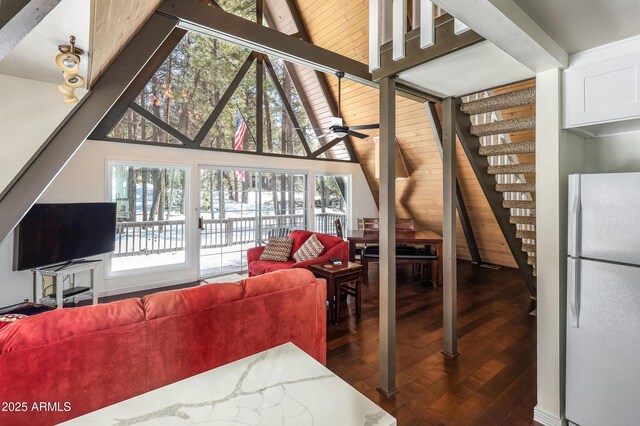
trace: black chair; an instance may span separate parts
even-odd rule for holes
[[[430,267],[432,286],[437,287],[438,267],[438,258],[436,254],[432,252],[430,248],[419,248],[408,246],[398,246],[396,249],[396,263],[419,265],[420,274],[425,267]],[[368,283],[368,264],[372,262],[379,264],[380,250],[377,245],[372,247],[366,247],[362,250],[361,257],[363,268],[364,283]]]
[[[344,239],[343,235],[343,231],[342,224],[340,220],[341,219],[337,219],[336,218],[335,223],[336,236],[340,238]]]
[[[277,227],[271,229],[267,231],[266,237],[267,238],[263,239],[263,244],[266,244],[270,238],[275,237],[288,237],[291,233],[292,231],[293,230],[287,227]]]

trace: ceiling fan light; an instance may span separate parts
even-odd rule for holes
[[[58,68],[65,72],[70,74],[74,74],[78,72],[80,68],[80,58],[76,54],[70,53],[61,53],[56,56],[55,61]]]
[[[83,86],[85,82],[84,78],[77,74],[66,74],[65,72],[64,77],[64,85],[71,88],[77,88]]]
[[[333,134],[336,138],[343,138],[347,136],[347,132],[339,131],[334,131]]]

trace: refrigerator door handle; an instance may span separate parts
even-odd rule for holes
[[[569,232],[568,239],[568,254],[572,257],[580,257],[581,255],[580,251],[581,213],[581,174],[569,175],[569,209],[568,228]]]
[[[580,300],[580,259],[575,259],[569,258],[567,266],[569,294],[569,300],[571,315],[572,328],[579,328]]]

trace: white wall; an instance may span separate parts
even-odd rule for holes
[[[536,95],[536,166],[537,296],[537,401],[533,419],[545,425],[560,425],[564,417],[565,365],[566,272],[567,242],[567,176],[584,170],[585,149],[584,140],[568,131],[561,130],[562,92],[562,77],[559,69],[537,74]]]
[[[0,91],[2,98],[0,105],[0,167],[0,191],[1,193],[61,122],[66,115],[73,109],[73,105],[63,105],[63,97],[57,90],[57,85],[0,74]]]
[[[632,172],[640,172],[640,133],[629,133],[586,140],[585,151],[585,173],[609,173]]]
[[[314,182],[315,173],[337,173],[348,174],[352,176],[351,214],[353,218],[377,216],[377,209],[365,177],[359,164],[284,158],[277,158],[235,153],[226,153],[92,141],[86,141],[42,196],[39,202],[81,202],[106,201],[107,162],[111,160],[177,164],[189,166],[192,180],[198,181],[198,165],[227,166],[238,166],[247,168],[280,169],[303,171],[309,173],[309,183]],[[105,279],[103,283],[104,294],[114,294],[187,282],[196,280],[198,276],[195,252],[186,254],[191,256],[191,262],[186,268],[168,272]],[[11,234],[0,246],[0,306],[16,303],[26,298],[30,298],[32,293],[31,279],[29,272],[11,272],[11,261],[13,239]],[[197,184],[190,187],[191,201],[190,209],[195,209],[199,195]],[[197,238],[197,233],[195,223],[191,223],[190,238]]]

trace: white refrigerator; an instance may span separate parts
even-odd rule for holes
[[[567,317],[566,389],[566,416],[569,421],[580,426],[640,425],[640,173],[570,175],[569,182]]]

